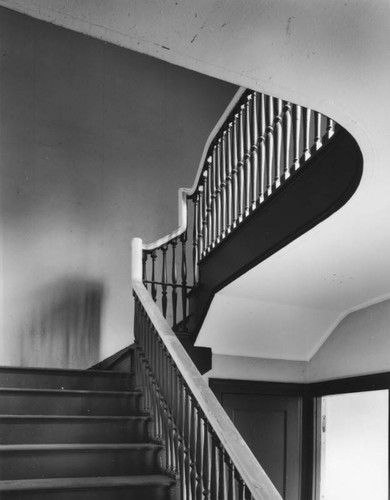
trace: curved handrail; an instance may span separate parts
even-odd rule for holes
[[[152,250],[167,244],[173,239],[178,237],[186,231],[187,227],[187,200],[193,196],[197,189],[203,173],[204,167],[209,151],[210,147],[216,136],[231,114],[235,107],[242,97],[246,90],[244,87],[240,87],[214,127],[209,136],[205,144],[198,168],[192,188],[179,188],[178,193],[178,228],[167,235],[153,242],[143,245],[143,250]]]
[[[188,293],[199,281],[198,265],[224,241],[255,211],[280,188],[317,152],[330,140],[336,130],[334,121],[313,110],[296,105],[284,100],[246,89],[240,88],[214,128],[205,145],[193,187],[179,190],[179,227],[168,235],[152,243],[143,245],[143,279],[154,300],[160,303],[164,317],[169,317],[175,327],[187,332]]]
[[[135,356],[137,381],[142,385],[147,409],[154,414],[154,433],[165,444],[165,467],[167,472],[173,476],[179,475],[181,492],[181,498],[193,499],[198,498],[232,498],[233,490],[239,491],[239,497],[251,500],[282,500],[280,495],[227,415],[153,301],[142,282],[142,241],[138,238],[134,238],[132,250],[133,289],[136,301],[135,328]]]

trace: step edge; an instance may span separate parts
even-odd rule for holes
[[[43,388],[28,388],[0,387],[0,393],[13,393],[11,392],[22,393],[24,392],[29,393],[43,393],[50,394],[48,393],[64,394],[71,395],[69,394],[92,395],[111,395],[115,396],[120,395],[138,395],[142,392],[138,390],[109,391],[89,390],[65,389]]]
[[[78,421],[89,422],[95,420],[99,422],[102,421],[110,421],[114,422],[121,421],[132,421],[134,420],[147,421],[151,420],[151,416],[147,415],[114,416],[110,415],[104,416],[106,415],[38,415],[30,414],[32,415],[16,414],[4,414],[0,416],[0,421],[5,420],[36,420],[51,421],[49,420],[58,421]]]
[[[162,444],[146,442],[144,443],[139,443],[90,443],[82,444],[78,443],[50,444],[18,444],[0,445],[0,452],[5,453],[29,452],[72,451],[105,451],[148,450],[160,450],[163,448]]]
[[[31,372],[47,374],[49,373],[58,374],[66,374],[73,375],[78,374],[82,376],[107,376],[115,378],[124,378],[129,377],[134,375],[134,372],[127,372],[107,370],[74,369],[57,368],[39,367],[25,367],[5,366],[1,365],[0,368],[0,374],[5,372],[18,373],[26,373]]]
[[[56,478],[13,480],[6,480],[0,481],[0,492],[10,491],[29,491],[70,489],[98,488],[103,487],[121,487],[142,485],[161,486],[165,487],[175,485],[175,480],[163,474],[153,475],[114,476]]]

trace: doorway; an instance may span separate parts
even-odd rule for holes
[[[319,493],[316,497],[320,500],[388,500],[389,468],[389,390],[384,390],[371,391],[331,395],[321,397],[320,421],[318,427],[320,448],[319,453],[320,462],[319,471]]]

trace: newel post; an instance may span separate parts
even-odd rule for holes
[[[142,283],[143,278],[142,267],[142,238],[132,238],[132,256],[131,260],[132,280],[134,282]]]

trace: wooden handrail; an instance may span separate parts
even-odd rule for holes
[[[330,119],[313,110],[258,92],[240,88],[208,138],[192,189],[179,189],[179,227],[170,234],[152,243],[143,246],[144,283],[148,285],[153,299],[160,304],[164,317],[169,318],[175,328],[179,325],[181,330],[187,331],[188,311],[188,293],[199,281],[199,264],[225,240],[254,212],[277,191],[333,137],[337,125]],[[166,281],[172,276],[173,287]]]
[[[181,475],[182,497],[188,499],[215,498],[210,494],[213,488],[217,488],[219,500],[234,498],[231,488],[236,488],[239,493],[238,499],[269,500],[281,500],[281,497],[270,480],[204,380],[142,283],[142,239],[134,238],[132,249],[132,271],[133,289],[138,307],[135,322],[135,337],[138,379],[142,381],[146,395],[147,406],[156,414],[156,434],[163,438],[166,449],[166,466],[168,473]],[[162,381],[151,369],[154,365],[164,376]],[[160,421],[160,412],[165,412],[166,422]],[[211,471],[208,461],[213,462],[216,470]],[[221,462],[216,466],[217,453]]]

